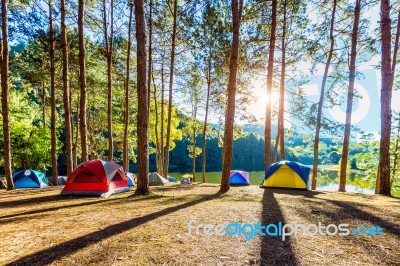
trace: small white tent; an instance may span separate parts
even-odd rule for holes
[[[149,174],[149,186],[162,186],[166,183],[168,183],[168,180],[167,180],[156,172],[154,172]]]

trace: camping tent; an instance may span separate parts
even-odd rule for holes
[[[181,184],[190,184],[191,183],[191,179],[189,178],[182,178],[180,181]]]
[[[130,186],[135,186],[135,176],[134,174],[129,172],[125,172],[126,177],[127,177],[129,187]]]
[[[232,170],[230,172],[230,185],[242,186],[249,185],[250,185],[249,178],[249,173],[244,171]]]
[[[168,176],[168,182],[172,182],[176,183],[177,181],[178,180],[174,177],[170,176]]]
[[[65,183],[67,179],[67,177],[65,176],[58,176],[57,179],[58,184],[57,185],[61,186],[64,185],[65,185]],[[52,177],[48,177],[47,180],[47,182],[48,184],[53,186],[56,185],[52,183]]]
[[[185,174],[180,177],[184,178],[188,178],[192,179],[194,177],[190,174]]]
[[[44,173],[34,170],[22,170],[13,174],[13,180],[15,189],[16,188],[43,188],[47,187],[47,181]]]
[[[122,170],[121,166],[111,161],[105,161],[97,159],[98,160],[92,160],[81,164],[69,175],[61,194],[62,195],[91,195],[107,197],[114,193],[125,192],[129,190],[127,178]]]
[[[167,180],[160,175],[156,172],[152,172],[154,173],[149,174],[149,186],[162,186],[166,183],[168,183],[168,180]]]
[[[260,186],[263,187],[275,187],[288,188],[303,189],[307,189],[308,184],[309,174],[311,169],[308,167],[299,163],[290,161],[283,161],[270,165],[266,171],[265,177],[262,182]]]
[[[2,178],[0,178],[0,189],[7,188],[7,186],[6,181]]]
[[[58,176],[58,185],[61,185],[59,186],[64,185],[65,185],[67,178],[66,176]]]

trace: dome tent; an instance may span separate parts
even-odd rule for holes
[[[167,180],[156,172],[154,172],[149,174],[149,186],[162,186],[166,183],[168,183],[168,180]]]
[[[276,163],[269,166],[266,171],[265,177],[261,183],[260,187],[275,187],[284,188],[303,189],[307,190],[308,184],[309,175],[311,168],[296,162],[288,161],[283,161]]]
[[[232,170],[230,172],[230,177],[229,182],[230,180],[230,185],[237,186],[243,186],[250,185],[249,178],[249,173],[244,171]]]
[[[125,172],[126,177],[127,177],[129,187],[130,186],[135,186],[135,174],[134,174],[130,172]]]
[[[47,187],[47,181],[44,173],[34,170],[22,170],[17,172],[16,172],[12,175],[15,189],[16,188],[43,188]]]
[[[76,168],[68,177],[64,187],[60,194],[61,195],[89,195],[107,197],[113,194],[123,192],[129,191],[129,187],[127,179],[120,165],[110,161],[105,161],[97,159],[98,160],[93,160],[83,163]]]

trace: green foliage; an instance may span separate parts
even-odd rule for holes
[[[24,169],[29,168],[42,170],[46,170],[51,164],[51,147],[50,128],[41,128],[41,123],[38,123],[37,118],[41,117],[39,113],[40,108],[39,105],[29,98],[27,94],[20,90],[13,88],[10,92],[10,116],[11,144],[13,153],[13,166],[15,169],[22,168]],[[60,153],[62,143],[58,140],[58,154]],[[3,148],[2,141],[3,141],[2,130],[0,133],[0,144]],[[0,165],[4,164],[3,158],[0,156]],[[0,125],[3,123],[0,120]]]

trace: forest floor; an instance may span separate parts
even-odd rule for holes
[[[131,192],[114,195],[108,198],[82,197],[59,197],[60,188],[30,190],[0,191],[0,265],[201,265],[385,265],[400,265],[400,199],[375,195],[364,195],[347,193],[282,190],[264,190],[255,186],[243,187],[234,187],[227,193],[220,195],[216,184],[193,184],[189,185],[170,185],[163,187],[152,187],[150,196],[133,197]],[[202,230],[199,236],[194,229],[189,235],[188,222],[195,218],[193,225],[206,224],[248,223],[255,224],[260,221],[265,225],[271,223],[296,224],[349,224],[349,229],[365,226],[379,226],[383,228],[383,236],[368,236],[351,234],[347,236],[307,236],[300,232],[284,240],[279,236],[256,236],[251,240],[246,240],[246,236],[205,236]]]

